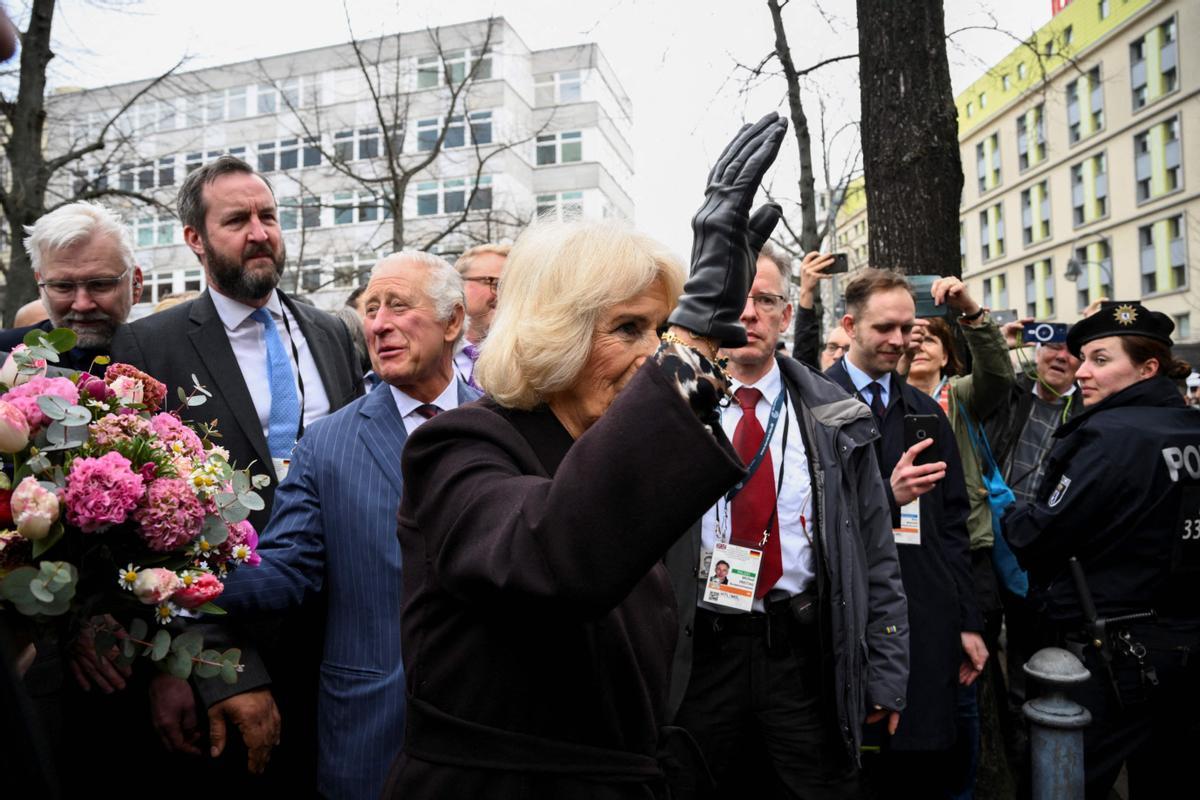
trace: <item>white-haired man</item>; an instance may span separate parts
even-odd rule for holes
[[[390,255],[377,264],[360,299],[368,345],[382,381],[387,384],[314,424],[297,446],[290,472],[277,491],[272,517],[258,545],[262,563],[257,569],[240,571],[226,583],[221,605],[233,615],[285,610],[323,592],[327,600],[326,636],[318,701],[318,791],[325,797],[378,797],[404,733],[404,675],[400,649],[401,553],[395,529],[402,487],[399,455],[409,434],[432,416],[479,397],[477,392],[455,377],[451,359],[464,328],[463,283],[447,262],[429,253],[409,251]]]
[[[35,325],[0,332],[0,350],[7,351],[22,343],[26,334],[35,329],[71,328],[78,337],[76,347],[60,356],[59,366],[76,370],[91,369],[96,356],[107,355],[115,330],[127,320],[133,305],[140,300],[143,282],[141,269],[135,264],[131,235],[128,228],[115,213],[99,204],[82,201],[63,206],[43,216],[34,224],[27,227],[25,244],[48,318]]]
[[[455,266],[464,284],[466,307],[466,332],[454,355],[454,367],[459,376],[475,389],[479,388],[474,378],[474,366],[479,354],[479,349],[489,330],[496,306],[500,277],[511,245],[487,243],[472,247],[463,253],[456,262]]]

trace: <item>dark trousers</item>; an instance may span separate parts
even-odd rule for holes
[[[838,735],[831,692],[821,692],[820,644],[815,625],[800,626],[785,614],[719,615],[698,608],[695,626],[694,656],[689,686],[675,723],[695,736],[712,772],[719,795],[764,798],[862,798],[861,781]]]
[[[1092,713],[1092,724],[1084,729],[1086,797],[1090,800],[1106,800],[1123,764],[1128,763],[1130,800],[1183,796],[1179,794],[1200,746],[1200,632],[1195,624],[1177,627],[1166,623],[1131,628],[1131,639],[1147,647],[1145,662],[1153,667],[1159,684],[1153,687],[1143,677],[1142,668],[1132,656],[1115,655],[1113,663],[1115,679],[1124,703],[1119,705],[1098,653],[1087,647],[1084,662],[1092,677],[1070,693],[1073,698]]]

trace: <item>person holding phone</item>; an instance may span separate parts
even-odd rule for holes
[[[955,759],[957,686],[974,680],[987,662],[987,652],[980,634],[983,628],[971,576],[967,528],[969,508],[961,460],[949,420],[933,397],[904,382],[895,370],[909,348],[917,310],[908,283],[901,274],[870,268],[857,272],[845,289],[846,311],[841,324],[851,341],[849,352],[825,372],[827,376],[871,407],[879,427],[878,459],[891,507],[904,589],[908,597],[910,628],[910,672],[907,708],[893,737],[883,737],[878,758],[863,762],[880,792],[900,796],[945,796],[956,788],[962,772]],[[933,436],[907,448],[904,441],[905,416],[934,415]],[[936,455],[930,464],[915,465],[916,457],[927,449]]]
[[[968,373],[958,351],[951,325],[944,316],[918,320],[912,334],[911,348],[901,361],[899,372],[906,373],[908,384],[933,397],[949,419],[962,463],[970,508],[967,525],[976,598],[985,623],[984,640],[989,653],[997,651],[1003,613],[992,556],[994,540],[992,512],[981,466],[982,454],[976,450],[969,427],[973,425],[976,432],[997,413],[1010,393],[1014,380],[1005,339],[987,311],[972,298],[965,284],[955,276],[936,279],[929,290],[932,301],[955,317],[972,356],[972,369]],[[974,675],[967,675],[959,688],[959,751],[969,768],[960,788],[972,787],[979,757],[980,720]]]

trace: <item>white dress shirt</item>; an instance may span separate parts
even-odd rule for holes
[[[210,295],[217,312],[226,330],[228,339],[259,418],[264,438],[269,440],[269,425],[271,398],[267,350],[264,326],[249,317],[255,308],[226,297],[210,288]],[[330,404],[320,374],[307,342],[294,315],[281,302],[278,292],[273,292],[265,307],[271,314],[295,375],[297,367],[295,356],[299,355],[299,373],[302,377],[304,390],[301,395],[297,382],[297,395],[302,404],[305,427],[330,413]],[[287,341],[290,333],[291,344]]]
[[[843,357],[843,364],[857,392],[869,407],[873,399],[872,391],[866,388],[873,381],[878,382],[882,388],[882,405],[886,410],[890,401],[890,382],[891,376],[890,372],[878,378],[873,378],[851,362],[849,358]]]
[[[453,359],[455,374],[462,379],[464,383],[469,382],[474,370],[474,363],[465,352],[465,348],[470,342],[463,335],[456,344]]]
[[[772,483],[778,487],[779,470],[783,466],[783,481],[777,497],[777,511],[783,573],[771,591],[792,596],[809,587],[816,574],[811,541],[812,509],[812,486],[799,418],[791,401],[787,396],[771,439],[769,450],[774,471]],[[701,523],[702,549],[711,553],[716,542],[730,540],[731,506],[723,497],[717,504],[706,512]],[[765,433],[769,420],[771,407],[779,393],[784,390],[781,372],[776,362],[772,362],[771,371],[754,384],[742,384],[734,379],[733,390],[746,386],[758,389],[762,395],[756,406],[756,415]],[[731,441],[742,414],[741,407],[734,403],[720,411],[722,428]],[[698,605],[711,610],[728,613],[729,609],[702,602]],[[754,611],[763,611],[763,599],[755,599],[753,606]],[[785,453],[782,446],[785,426],[788,430]]]
[[[417,408],[426,404],[421,401],[413,398],[394,386],[388,386],[392,394],[408,434],[410,435],[422,424],[428,420],[416,411]],[[458,377],[454,376],[443,391],[432,403],[444,412],[458,407]]]

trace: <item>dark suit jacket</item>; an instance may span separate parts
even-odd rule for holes
[[[982,619],[977,606],[970,561],[966,523],[969,507],[960,456],[950,423],[936,401],[907,384],[893,372],[888,406],[881,427],[879,463],[895,526],[899,521],[899,509],[891,494],[890,475],[904,451],[903,417],[907,414],[933,414],[940,418],[934,445],[937,460],[947,462],[946,476],[935,488],[921,497],[921,545],[897,545],[903,584],[908,600],[910,628],[910,666],[907,705],[896,734],[888,744],[898,750],[936,750],[950,747],[955,742],[955,717],[958,667],[962,658],[960,635],[962,631],[982,632]],[[852,395],[858,396],[841,359],[825,373]]]
[[[660,559],[668,548],[744,471],[724,436],[708,432],[655,363],[646,363],[592,428],[574,441],[549,410],[508,411],[487,400],[439,415],[410,436],[402,461],[405,489],[399,517],[405,596],[401,630],[409,703],[405,748],[388,783],[393,797],[646,797],[654,777],[658,727],[664,720],[677,619],[668,574]]]
[[[270,455],[256,409],[208,290],[198,298],[120,327],[114,337],[111,352],[114,361],[129,363],[166,384],[168,409],[178,404],[177,387],[191,392],[193,374],[212,395],[205,404],[182,410],[183,419],[199,422],[217,421],[221,445],[227,449],[236,468],[244,468],[254,462],[253,471],[270,476],[270,486],[261,493],[267,506],[249,518],[258,532],[265,529],[277,483]],[[297,320],[319,370],[332,413],[363,393],[362,381],[352,343],[344,324],[332,315],[309,306],[295,303],[281,291],[279,296]]]
[[[102,376],[108,365],[93,364],[95,356],[108,355],[108,350],[104,348],[83,348],[77,347],[59,355],[59,361],[53,365],[67,370],[81,372],[91,370],[95,375]],[[51,331],[55,328],[48,319],[36,325],[0,331],[0,353],[7,354],[15,347],[23,343],[26,335],[33,330]]]

